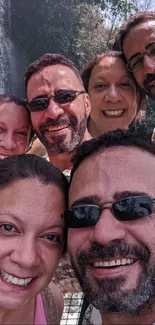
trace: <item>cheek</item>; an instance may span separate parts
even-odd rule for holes
[[[133,115],[134,114],[135,116],[138,106],[138,102],[136,94],[137,93],[133,90],[134,91],[131,91],[125,94],[124,95],[128,104],[129,112],[129,114]]]
[[[143,83],[142,69],[139,70],[141,71],[135,70],[133,73],[133,75],[139,85],[142,85]]]
[[[35,129],[39,129],[38,128],[39,123],[43,120],[44,114],[44,110],[43,112],[39,112],[31,113],[31,118],[32,124]]]
[[[89,235],[87,230],[86,229],[86,228],[81,229],[83,228],[76,229],[77,228],[73,229],[69,229],[68,232],[68,236],[67,243],[68,249],[71,253],[74,257],[75,256],[77,252],[78,252],[85,249],[86,246],[88,246]]]
[[[47,276],[49,277],[53,276],[54,272],[58,265],[62,254],[62,248],[61,246],[56,248],[51,249],[48,253],[44,254],[43,253],[44,258],[44,262],[46,265]]]
[[[99,114],[100,116],[100,111],[104,106],[104,102],[103,95],[99,94],[97,96],[93,95],[95,96],[90,97],[91,107],[90,116],[96,118],[98,118]]]
[[[91,105],[95,107],[97,107],[99,103],[103,100],[103,92],[99,92],[98,90],[98,92],[94,91],[92,91],[89,93]]]
[[[155,255],[155,215],[151,215],[143,219],[136,220],[135,222],[131,222],[128,228],[130,235],[135,239],[137,243],[145,245],[151,252],[153,246],[153,252]]]
[[[24,154],[26,151],[28,147],[28,143],[29,143],[27,139],[27,142],[20,144],[19,142],[18,147],[18,152],[19,150],[18,154]]]

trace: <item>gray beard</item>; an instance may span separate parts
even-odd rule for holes
[[[137,281],[135,288],[131,290],[126,290],[122,289],[125,282],[126,278],[123,276],[116,278],[105,278],[101,279],[93,277],[92,279],[89,279],[86,274],[89,267],[89,263],[87,261],[87,256],[89,256],[87,253],[77,254],[75,261],[70,251],[69,253],[71,260],[72,265],[78,280],[85,295],[88,301],[96,308],[102,313],[127,313],[131,315],[142,315],[145,310],[145,315],[155,301],[155,264],[148,263],[149,255],[146,248],[145,249],[144,257],[142,251],[137,253],[137,257],[139,253],[139,261],[142,270]],[[102,249],[101,252],[96,247],[96,254],[98,258],[101,253],[102,255]]]
[[[42,133],[42,137],[36,130],[36,133],[38,137],[45,147],[49,154],[54,154],[52,155],[67,153],[72,152],[81,142],[84,136],[87,126],[87,118],[86,113],[83,118],[80,122],[78,126],[77,125],[72,128],[72,135],[70,140],[69,141],[65,141],[65,135],[61,135],[57,137],[51,137],[51,141],[52,139],[54,143],[51,143]]]
[[[86,276],[82,279],[78,277],[80,283],[84,293],[89,301],[95,308],[99,309],[101,313],[127,313],[134,316],[137,316],[147,312],[150,308],[150,307],[155,301],[155,265],[150,278],[146,278],[141,276],[135,289],[126,291],[126,292],[121,291],[121,285],[126,280],[122,278],[116,279],[102,279],[104,280],[95,279],[96,288],[99,289],[93,289]]]

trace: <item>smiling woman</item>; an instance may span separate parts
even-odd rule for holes
[[[2,94],[4,95],[0,95],[0,158],[4,158],[7,156],[17,155],[25,153],[28,149],[34,134],[31,123],[30,117],[30,113],[26,107],[26,103],[25,99],[18,97],[14,95]]]
[[[56,286],[52,283],[50,284],[51,292],[47,287],[51,280],[64,249],[65,238],[64,223],[61,215],[66,206],[68,185],[67,181],[61,172],[50,163],[43,159],[34,155],[19,155],[0,160],[0,267],[0,324],[40,324],[44,325],[51,324],[59,324],[62,312],[63,304],[63,300],[61,294]]]
[[[98,55],[86,64],[82,72],[82,78],[86,92],[89,94],[92,108],[88,122],[88,127],[89,131],[92,136],[97,136],[101,134],[118,128],[122,129],[126,129],[132,121],[136,121],[138,115],[141,110],[145,110],[146,97],[142,90],[137,85],[131,74],[127,69],[124,57],[121,52],[109,51],[109,52]]]

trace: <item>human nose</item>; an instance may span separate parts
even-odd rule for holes
[[[105,101],[108,102],[112,102],[114,103],[121,100],[121,97],[118,89],[115,85],[111,85],[107,90],[107,92],[105,96]]]
[[[1,136],[0,143],[1,141],[0,145],[4,147],[5,149],[10,150],[16,148],[17,144],[12,134],[10,133],[5,133]]]
[[[93,227],[92,231],[92,236],[91,240],[100,244],[101,245],[106,245],[115,240],[121,240],[125,238],[126,236],[126,229],[124,223],[116,219],[113,215],[110,209],[104,209],[101,214],[100,218],[95,226]]]
[[[35,239],[29,238],[27,240],[22,237],[16,246],[16,247],[12,252],[10,258],[12,262],[19,265],[24,268],[32,268],[37,267],[40,263],[40,257],[37,244]]]
[[[143,59],[143,63],[144,73],[147,74],[151,74],[155,72],[155,58],[152,57],[146,54],[145,54]]]
[[[46,110],[45,109],[45,114],[46,118],[56,119],[58,116],[64,113],[64,111],[61,105],[54,100],[53,95],[49,100],[49,104]]]

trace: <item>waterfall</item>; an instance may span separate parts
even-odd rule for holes
[[[10,1],[9,2],[5,0],[0,0],[0,93],[3,93],[9,91],[10,70],[10,62],[9,53],[10,47],[9,34],[9,30],[8,11],[8,5]]]

